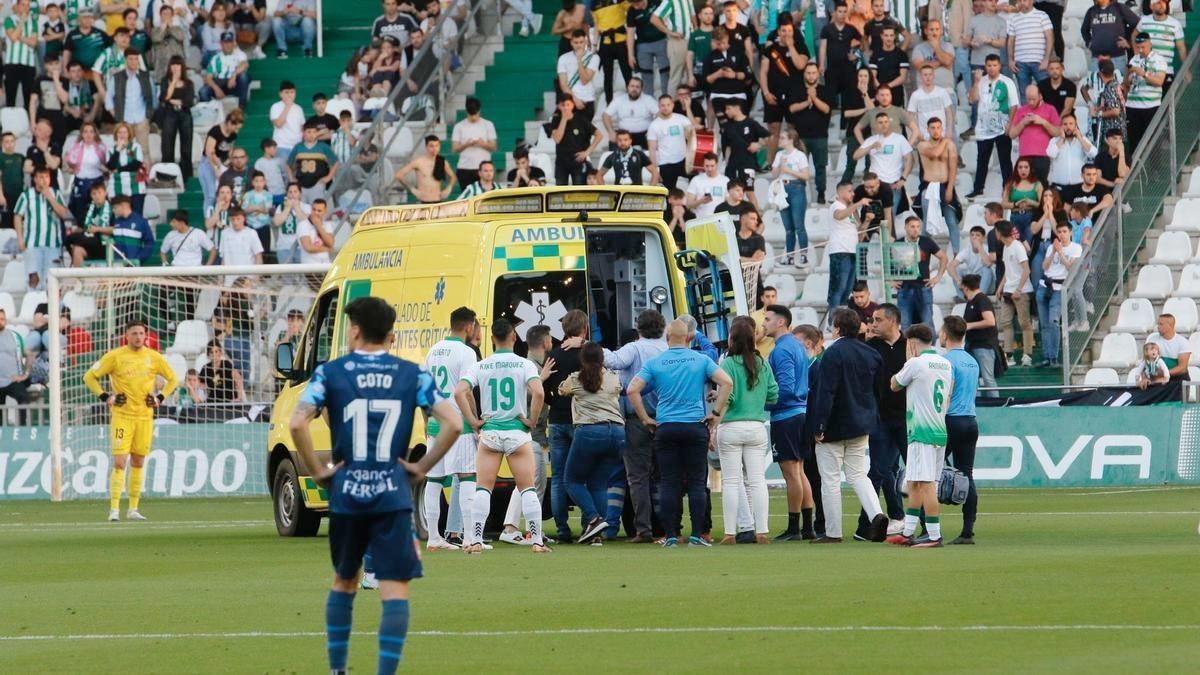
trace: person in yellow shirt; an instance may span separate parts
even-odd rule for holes
[[[171,367],[162,355],[146,345],[147,325],[135,319],[126,325],[126,345],[109,351],[84,374],[84,384],[112,410],[110,435],[114,462],[110,480],[110,521],[118,521],[120,499],[125,483],[126,466],[131,465],[129,479],[129,505],[126,517],[130,520],[147,520],[137,511],[143,484],[143,471],[146,457],[151,451],[154,411],[177,387],[177,379]],[[158,377],[162,377],[166,384],[156,393]],[[101,382],[106,375],[110,381],[107,390]]]
[[[755,320],[756,348],[761,357],[767,360],[774,347],[775,343],[774,338],[766,334],[764,329],[765,307],[776,304],[777,292],[773,286],[764,286],[760,295],[758,309],[751,313],[751,318]]]

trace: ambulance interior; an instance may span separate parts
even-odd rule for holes
[[[612,350],[636,338],[636,316],[645,309],[657,309],[668,321],[675,318],[673,279],[664,245],[657,231],[647,228],[589,228],[586,243],[586,270],[571,270],[506,274],[496,280],[494,316],[508,319],[518,326],[518,353],[525,353],[524,334],[528,328],[541,323],[549,327],[556,342],[564,338],[559,320],[571,309],[581,309],[591,317],[591,339]]]

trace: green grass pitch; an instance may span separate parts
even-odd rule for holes
[[[501,544],[480,558],[453,553],[425,554],[425,577],[412,585],[412,625],[401,668],[426,672],[741,672],[862,671],[898,667],[923,671],[1195,672],[1200,662],[1200,488],[1162,488],[1146,490],[983,490],[976,546],[914,551],[863,543],[817,547],[801,544],[676,549],[609,543],[602,548],[560,546],[548,557]],[[274,532],[267,499],[145,501],[148,523],[104,524],[107,504],[8,502],[0,506],[0,671],[86,673],[325,673],[323,604],[331,575],[326,538],[282,540]],[[379,600],[373,592],[359,593],[349,662],[353,672],[374,673]],[[959,534],[959,510],[950,508],[942,526],[949,539]],[[783,514],[782,494],[772,493],[774,514]]]

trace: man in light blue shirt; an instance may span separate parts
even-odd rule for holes
[[[977,494],[973,473],[973,469],[979,432],[976,417],[975,401],[980,374],[979,363],[963,347],[966,331],[966,322],[961,317],[950,316],[944,321],[939,338],[946,350],[944,357],[951,363],[954,386],[946,416],[947,441],[946,454],[954,466],[968,477],[969,487],[967,498],[963,505],[963,533],[949,544],[954,545],[973,544],[973,529],[977,511]]]
[[[661,473],[660,501],[660,521],[666,533],[665,547],[676,547],[681,529],[683,483],[686,479],[692,530],[688,545],[710,547],[711,543],[703,537],[703,525],[707,504],[706,483],[709,430],[706,422],[715,423],[723,413],[732,389],[732,379],[709,358],[690,349],[694,333],[683,321],[675,320],[667,328],[668,350],[647,362],[627,386],[628,398],[642,424],[648,428],[655,428],[654,449]],[[642,398],[642,390],[653,388],[659,395],[654,419],[647,413]],[[709,381],[719,386],[713,416],[707,416],[705,397]]]
[[[630,543],[650,543],[654,541],[652,526],[653,507],[651,478],[653,469],[652,437],[637,415],[627,397],[622,396],[622,407],[625,418],[626,444],[623,451],[628,491],[633,509],[636,534]],[[624,345],[616,351],[605,350],[605,367],[616,371],[624,390],[646,363],[667,350],[668,346],[663,337],[665,318],[657,311],[648,309],[640,313],[636,322],[639,339]],[[643,404],[651,417],[656,413],[657,393],[652,391],[642,395]]]

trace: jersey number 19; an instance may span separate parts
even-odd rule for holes
[[[384,416],[374,443],[374,462],[389,462],[391,458],[391,451],[393,439],[402,409],[401,402],[396,400],[371,400],[359,398],[350,402],[344,409],[343,419],[352,425],[353,437],[353,447],[352,456],[354,461],[367,461],[370,449],[368,440],[369,414],[380,413]]]
[[[515,381],[511,378],[506,377],[501,379],[492,379],[488,381],[491,407],[491,412],[504,411],[506,412],[512,410],[515,406]]]

